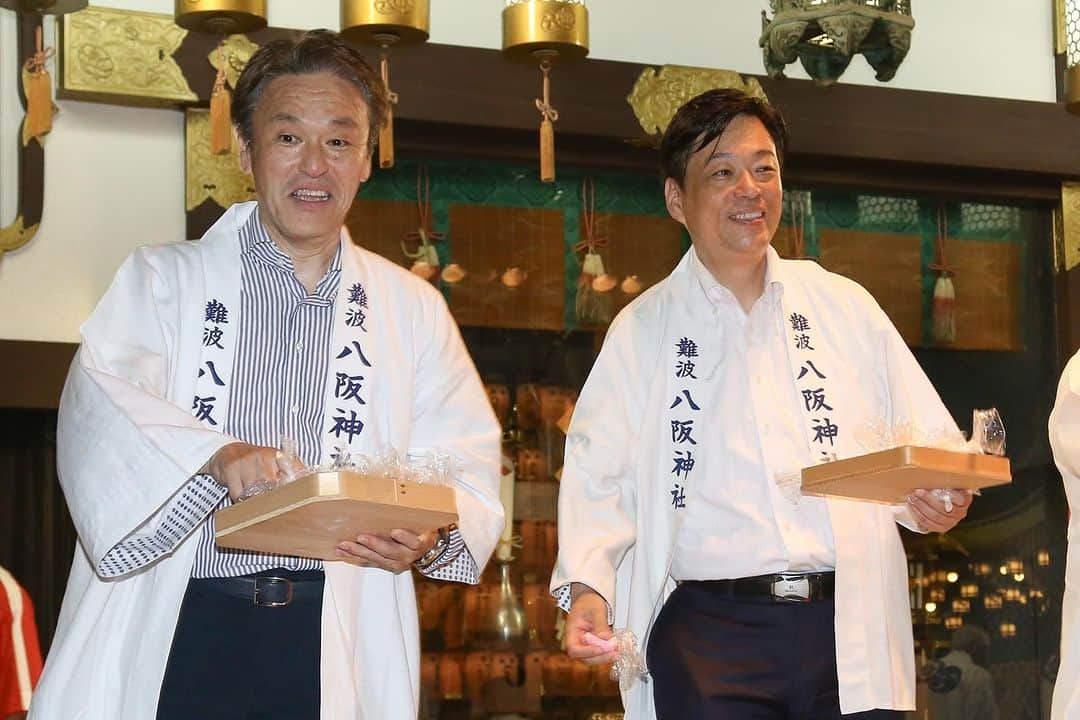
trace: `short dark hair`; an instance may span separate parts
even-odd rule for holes
[[[330,73],[355,86],[359,91],[367,106],[369,124],[368,151],[374,148],[387,111],[387,95],[383,81],[357,50],[344,41],[338,33],[327,30],[311,30],[294,37],[275,40],[258,49],[252,56],[238,78],[232,99],[231,118],[243,143],[248,144],[252,138],[252,118],[257,104],[266,86],[280,76],[320,73]]]
[[[721,136],[733,119],[741,115],[749,115],[760,120],[770,135],[775,145],[778,159],[782,167],[788,138],[786,125],[780,113],[765,100],[736,89],[713,89],[698,95],[681,106],[672,119],[662,138],[660,146],[663,179],[672,178],[682,187],[690,157]]]

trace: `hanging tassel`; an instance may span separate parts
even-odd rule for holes
[[[611,322],[613,311],[613,304],[610,292],[616,284],[614,276],[606,274],[601,255],[597,250],[607,244],[606,238],[598,238],[595,234],[595,192],[591,178],[587,177],[582,182],[582,215],[585,239],[575,247],[575,251],[585,251],[575,297],[575,317],[579,323],[589,325],[605,325]]]
[[[223,45],[219,49],[218,68],[210,99],[210,149],[212,154],[219,155],[230,153],[232,148],[231,95],[226,83],[226,61]]]
[[[24,92],[27,102],[27,111],[23,127],[23,145],[28,144],[31,138],[37,138],[40,144],[40,138],[51,131],[53,114],[58,111],[52,100],[51,77],[45,66],[46,61],[55,53],[53,48],[43,49],[42,27],[38,26],[35,31],[36,43],[36,51],[23,63],[22,80]]]
[[[956,323],[955,290],[950,272],[941,272],[935,281],[932,309],[932,335],[935,342],[940,343],[951,343],[956,341]]]
[[[932,322],[931,331],[932,339],[937,343],[943,344],[955,342],[957,332],[955,287],[952,279],[955,273],[947,262],[945,254],[945,240],[947,236],[947,221],[944,208],[939,208],[938,217],[937,262],[928,266],[939,273],[935,282],[932,306]]]
[[[393,120],[393,105],[398,102],[398,95],[390,90],[388,50],[384,45],[380,63],[381,73],[387,95],[387,105],[385,121],[380,128],[378,141],[379,159],[379,168],[388,169],[394,166],[395,158]]]
[[[542,98],[535,101],[537,107],[542,115],[542,121],[540,127],[540,176],[542,182],[555,182],[555,159],[554,130],[553,123],[558,120],[558,111],[550,105],[550,86],[549,73],[551,65],[549,61],[543,60],[540,65],[543,75]]]

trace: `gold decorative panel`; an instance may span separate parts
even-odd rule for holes
[[[121,100],[130,104],[134,98],[148,104],[177,104],[198,100],[173,56],[188,32],[175,24],[171,15],[91,7],[79,12],[63,15],[62,24],[60,90],[76,93],[82,98],[109,101]]]
[[[923,337],[921,236],[882,232],[870,232],[829,229],[821,229],[819,233],[820,263],[827,269],[855,280],[873,296],[885,311],[908,345],[921,345]],[[950,253],[950,261],[956,262]]]
[[[222,208],[228,208],[234,203],[254,199],[255,188],[252,176],[241,171],[236,152],[218,156],[211,152],[209,140],[209,111],[202,109],[188,109],[185,114],[186,154],[186,209],[190,212],[210,198]]]
[[[1068,271],[1080,265],[1080,183],[1067,182],[1062,184],[1062,258],[1064,265],[1062,269]]]
[[[560,329],[564,328],[564,303],[566,283],[566,258],[562,211],[547,209],[452,205],[449,209],[449,218],[452,261],[464,267],[468,273],[464,279],[450,288],[450,307],[459,324],[513,328]]]
[[[733,71],[670,65],[666,65],[658,70],[651,67],[643,69],[627,99],[646,134],[655,135],[664,132],[678,108],[688,100],[705,91],[720,88],[740,89],[750,94],[764,99],[766,96],[757,79],[752,77],[746,78]]]
[[[947,259],[957,270],[953,279],[956,295],[956,314],[957,334],[955,342],[947,344],[950,349],[987,350],[1020,350],[1023,346],[1020,330],[1019,315],[1022,298],[1022,258],[1023,244],[950,238],[946,242],[945,250]]]

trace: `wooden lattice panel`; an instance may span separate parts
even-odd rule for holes
[[[922,335],[921,237],[917,235],[832,229],[821,229],[819,233],[820,261],[823,267],[852,279],[864,287],[879,303],[909,345],[922,344]]]
[[[415,232],[418,226],[418,217],[416,204],[412,202],[358,199],[353,204],[346,218],[346,225],[354,242],[364,248],[377,253],[404,267],[410,267],[413,262],[403,254],[401,244],[406,233]]]
[[[566,292],[565,244],[562,214],[559,210],[486,206],[454,205],[449,208],[449,232],[452,262],[461,265],[467,272],[465,279],[449,288],[450,308],[461,325],[546,329],[562,329],[564,325],[564,300]],[[518,287],[508,287],[502,280],[504,273],[516,267],[525,277]]]
[[[599,214],[595,216],[595,237],[607,239],[607,245],[599,250],[603,260],[605,272],[616,277],[619,283],[610,293],[613,303],[613,316],[636,296],[624,293],[620,286],[627,276],[636,274],[644,290],[664,278],[675,268],[682,256],[682,226],[674,220],[664,217],[622,214]],[[582,219],[579,237],[585,238],[584,219]]]
[[[956,294],[957,337],[955,342],[947,344],[949,348],[979,350],[1020,350],[1023,346],[1019,324],[1019,313],[1022,297],[1022,245],[1015,243],[997,242],[966,239],[947,239],[945,250],[948,261],[957,271],[953,280]]]

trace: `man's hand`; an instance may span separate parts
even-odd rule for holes
[[[273,485],[278,481],[280,472],[287,470],[282,464],[281,456],[277,449],[240,442],[235,442],[221,447],[198,472],[211,475],[218,483],[227,487],[232,500],[236,501],[247,488],[260,483]]]
[[[572,590],[573,599],[566,623],[566,651],[569,657],[582,660],[589,664],[611,663],[616,657],[616,652],[607,652],[602,648],[587,641],[584,634],[591,633],[604,641],[613,638],[613,631],[607,620],[607,604],[599,594],[586,586],[575,583]]]
[[[944,533],[956,526],[966,515],[972,501],[972,492],[965,490],[948,490],[951,501],[951,508],[931,490],[918,489],[908,497],[907,501],[917,525],[923,530]]]
[[[411,530],[393,529],[388,536],[362,534],[357,537],[356,542],[343,541],[337,544],[336,554],[340,559],[362,567],[373,567],[397,574],[408,570],[413,563],[425,555],[438,541],[439,535],[437,531],[419,535]]]

